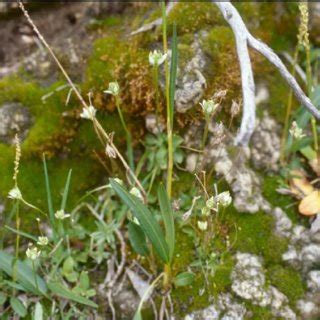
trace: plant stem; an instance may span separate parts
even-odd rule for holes
[[[171,270],[171,265],[169,264],[165,264],[164,267],[164,271],[163,286],[165,291],[166,291],[170,288],[171,284],[172,273]]]
[[[210,119],[206,114],[205,117],[205,125],[203,135],[201,146],[201,151],[203,151],[204,150],[208,135],[208,132]]]
[[[288,99],[285,118],[284,127],[282,134],[281,143],[280,157],[280,161],[283,165],[284,164],[286,155],[285,156],[287,136],[289,128],[289,121],[292,109],[293,96],[293,92],[294,91],[290,90],[288,98]],[[292,72],[291,72],[294,77],[295,75],[296,70],[295,68],[297,63],[299,50],[299,44],[297,44],[295,49],[293,61]]]
[[[173,164],[173,140],[172,127],[172,123],[171,119],[173,118],[171,114],[170,97],[169,86],[170,80],[168,60],[166,58],[165,63],[165,81],[166,79],[165,88],[166,95],[167,115],[167,129],[168,151],[168,159],[167,182],[167,190],[169,198],[171,198],[172,190],[172,186]],[[163,49],[164,53],[168,53],[167,38],[167,26],[166,11],[165,2],[163,1],[161,2],[162,8],[162,19],[163,41]]]
[[[158,127],[160,123],[160,121],[159,123],[161,111],[160,109],[159,96],[158,75],[158,67],[156,63],[153,67],[153,76],[155,92],[155,96],[156,110],[156,119]]]
[[[310,97],[312,93],[312,73],[311,62],[310,53],[310,49],[309,45],[306,49],[306,69],[307,79],[308,93]],[[317,158],[318,156],[318,149],[319,151],[318,139],[316,123],[314,116],[312,116],[311,119],[311,125],[313,137],[314,144],[314,148],[317,154]]]
[[[134,161],[132,145],[132,137],[130,131],[129,131],[122,113],[120,106],[120,99],[117,95],[116,98],[116,105],[120,120],[123,128],[125,132],[126,137],[127,149],[127,153],[129,164],[130,167],[133,172],[134,170]]]

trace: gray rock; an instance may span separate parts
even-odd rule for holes
[[[272,212],[272,214],[274,217],[276,221],[275,231],[281,236],[283,236],[287,238],[289,238],[292,232],[292,228],[293,226],[291,221],[282,209],[278,207],[276,207]]]
[[[30,127],[32,123],[32,118],[27,108],[19,103],[4,103],[0,108],[0,142],[8,144],[13,144],[14,140],[15,134],[18,134],[20,140],[24,140],[28,133]]]
[[[268,169],[274,171],[278,171],[278,163],[280,155],[280,128],[274,119],[269,116],[267,112],[264,112],[261,120],[257,120],[256,128],[252,136],[251,145],[251,157],[255,168],[260,169]]]
[[[319,264],[320,262],[320,246],[316,244],[311,244],[304,246],[301,251],[301,256],[300,258],[303,263],[303,268],[304,270],[308,270],[314,266]]]
[[[313,270],[308,273],[308,277],[307,282],[308,289],[313,292],[318,291],[320,291],[320,270]]]

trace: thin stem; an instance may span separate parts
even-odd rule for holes
[[[20,202],[21,201],[17,200],[16,213],[16,230],[18,231],[16,235],[15,255],[15,260],[13,267],[13,281],[15,282],[17,279],[17,264],[19,256],[20,238],[19,232],[20,228],[20,221],[19,206]]]
[[[168,159],[167,182],[167,190],[169,198],[171,198],[172,190],[172,186],[173,164],[173,139],[171,119],[172,119],[170,101],[169,86],[170,80],[169,67],[167,59],[165,61],[165,78],[166,82],[165,85],[167,112],[167,129],[168,151]],[[163,24],[162,22],[163,38],[163,49],[164,53],[168,53],[167,36],[167,26],[166,11],[165,2],[163,1],[161,2],[162,8],[162,18]]]
[[[286,155],[285,153],[287,137],[288,132],[289,128],[289,121],[291,114],[292,110],[293,98],[293,90],[291,89],[289,93],[287,104],[285,119],[283,132],[282,133],[281,143],[280,158],[280,162],[284,164]],[[299,49],[299,45],[298,43],[295,49],[293,60],[292,71],[291,73],[294,78],[296,71],[296,66],[298,59]]]
[[[156,116],[157,124],[159,127],[160,121],[160,116],[161,112],[160,107],[159,94],[158,77],[158,66],[156,63],[153,67],[153,76],[155,92],[155,96],[156,110]]]
[[[116,105],[120,120],[122,126],[125,132],[126,137],[127,149],[127,154],[129,162],[130,167],[133,172],[134,170],[134,160],[132,144],[132,137],[130,132],[127,126],[122,112],[120,106],[120,99],[117,95],[116,98]]]

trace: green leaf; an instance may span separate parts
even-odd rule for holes
[[[61,206],[61,210],[65,210],[66,205],[68,197],[70,184],[72,172],[72,169],[70,169],[68,174],[66,182],[63,193],[62,201]]]
[[[174,22],[173,27],[173,32],[171,46],[172,54],[170,70],[169,91],[169,97],[170,115],[170,119],[171,129],[173,125],[174,107],[175,88],[176,84],[177,66],[178,55],[177,42],[177,36],[176,25]]]
[[[36,242],[38,241],[38,239],[32,235],[28,233],[24,232],[20,230],[17,230],[9,226],[6,226],[4,227],[14,233],[27,238]]]
[[[43,320],[43,308],[40,302],[37,302],[35,306],[34,319],[35,320]]]
[[[7,296],[1,292],[0,293],[0,306],[4,304],[7,299]]]
[[[80,280],[79,278],[80,286],[83,290],[88,290],[90,286],[90,282],[89,278],[88,273],[87,271],[82,271],[80,275]]]
[[[174,282],[175,286],[179,287],[184,286],[191,285],[194,280],[195,276],[194,273],[190,272],[184,272],[179,274],[175,277]]]
[[[51,193],[49,177],[46,161],[45,156],[43,156],[43,162],[45,178],[45,184],[47,196],[48,209],[49,213],[49,218],[53,231],[54,237],[55,235],[55,228],[56,230],[54,211],[52,201],[52,197]]]
[[[160,184],[158,190],[158,197],[160,205],[160,208],[164,223],[165,229],[165,238],[167,243],[169,247],[169,252],[170,262],[172,262],[174,252],[175,242],[175,233],[174,216],[171,204],[166,190],[162,184]]]
[[[137,198],[129,193],[119,184],[113,179],[110,180],[111,185],[115,191],[122,200],[131,210],[133,214],[138,220],[142,229],[150,241],[160,258],[167,264],[170,260],[169,253],[169,249],[164,236],[160,227],[157,221],[146,206]]]
[[[89,306],[95,308],[99,307],[94,302],[88,299],[81,296],[77,295],[69,289],[61,284],[62,283],[54,282],[49,282],[48,284],[48,288],[55,294],[61,297],[78,303]]]
[[[40,294],[46,296],[47,288],[45,283],[43,279],[38,275],[36,275],[37,280],[37,284],[35,282],[35,278],[34,273],[31,267],[26,263],[16,259],[11,255],[3,251],[0,251],[0,269],[5,272],[8,276],[13,277],[13,273],[14,269],[17,273],[15,274],[18,284],[22,285],[26,290],[35,294]],[[38,289],[37,287],[38,283]]]
[[[150,253],[147,246],[145,233],[143,231],[140,226],[139,227],[136,223],[130,222],[129,221],[128,228],[129,240],[131,244],[131,245],[135,252],[142,256],[146,256]]]
[[[15,313],[16,313],[21,317],[25,317],[27,314],[27,310],[20,300],[19,299],[15,297],[11,297],[10,300],[10,304]]]
[[[140,310],[138,310],[135,314],[133,320],[143,320],[142,315]]]

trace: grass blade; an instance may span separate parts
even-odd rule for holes
[[[72,172],[72,169],[70,169],[67,177],[66,183],[64,188],[62,200],[61,205],[61,210],[65,210],[66,205],[68,197],[70,185]]]
[[[47,196],[48,209],[49,213],[49,218],[51,225],[53,229],[53,233],[55,234],[55,222],[54,211],[52,201],[52,197],[51,193],[49,177],[47,167],[45,156],[43,156],[43,162],[45,178],[45,184]]]
[[[115,191],[125,204],[131,209],[133,214],[138,220],[142,229],[150,241],[160,258],[166,263],[170,262],[169,253],[169,249],[164,236],[160,227],[157,221],[146,206],[137,198],[129,193],[119,184],[113,179],[110,180],[111,185]]]
[[[55,294],[63,298],[85,305],[95,308],[99,307],[92,301],[76,294],[66,287],[61,284],[62,283],[54,282],[49,282],[48,284],[48,288]]]
[[[177,37],[176,24],[174,24],[173,27],[173,31],[171,48],[172,52],[171,62],[170,69],[169,92],[169,96],[170,116],[170,120],[171,128],[173,127],[174,107],[175,90],[176,82],[177,68],[178,54],[177,41]]]
[[[6,229],[14,233],[27,238],[36,242],[38,241],[38,239],[32,235],[28,233],[24,232],[20,230],[15,229],[9,226],[5,226]]]
[[[166,241],[169,247],[169,250],[170,262],[172,262],[174,252],[175,242],[175,232],[174,217],[172,207],[166,190],[162,184],[161,183],[158,189],[158,197],[160,204],[161,213],[163,218],[165,229],[165,235]]]

